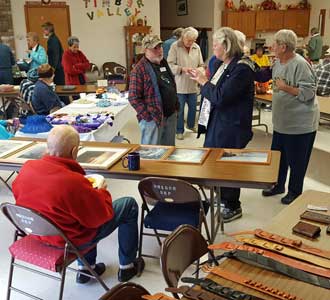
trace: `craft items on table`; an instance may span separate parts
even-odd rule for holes
[[[140,155],[140,159],[143,160],[160,160],[167,156],[172,148],[171,146],[150,145],[149,145],[141,145],[134,149],[134,151],[139,153]]]
[[[236,162],[240,163],[261,164],[270,164],[271,160],[271,151],[267,150],[262,150],[240,149],[222,149],[218,158],[217,157],[217,161],[222,162],[228,162],[232,163]]]
[[[40,142],[36,143],[33,143],[27,147],[5,158],[7,162],[18,163],[24,163],[28,160],[32,160],[39,159],[44,155],[47,153],[47,144],[44,142]]]
[[[302,299],[296,296],[284,291],[281,291],[278,289],[254,280],[250,278],[247,278],[242,276],[237,273],[235,273],[222,269],[218,268],[220,267],[214,267],[216,268],[212,268],[211,273],[219,276],[223,278],[237,283],[248,287],[261,292],[282,300],[302,300]]]
[[[127,148],[103,147],[86,147],[81,148],[78,153],[77,160],[83,167],[93,169],[108,169],[112,165],[118,161],[124,155],[131,149]]]
[[[33,143],[32,141],[27,141],[9,140],[2,140],[0,146],[0,158],[3,158],[12,155],[12,154],[25,148]]]
[[[298,250],[294,249],[284,246],[271,242],[267,242],[263,240],[256,238],[252,238],[236,237],[237,241],[258,247],[282,254],[288,256],[308,262],[325,268],[329,268],[330,270],[330,260],[320,257],[318,257],[308,253],[304,253]]]
[[[307,211],[305,211],[301,216],[300,214],[300,218],[303,219],[316,222],[323,224],[325,224],[329,225],[330,223],[330,215],[327,215],[315,212]]]
[[[233,289],[229,287],[226,287],[210,279],[206,278],[200,278],[184,277],[180,279],[184,283],[190,283],[198,285],[203,289],[226,299],[239,299],[258,300],[262,300],[262,298],[258,297]]]
[[[212,245],[208,248],[229,251],[223,254],[220,258],[225,257],[236,258],[242,261],[257,265],[272,271],[275,271],[302,281],[329,289],[330,289],[330,270],[322,267],[317,266],[289,257],[270,251],[247,245],[236,244],[229,242],[223,242],[223,243]]]
[[[177,148],[173,147],[171,152],[168,156],[164,158],[164,161],[169,162],[183,163],[194,164],[203,164],[203,163],[210,151],[210,149],[208,148]]]
[[[47,118],[50,124],[55,125],[60,125],[65,124],[72,125],[80,133],[91,132],[89,131],[95,130],[101,126],[102,124],[106,123],[112,127],[114,118],[113,113],[97,113],[77,114],[79,115],[71,114],[53,114],[48,116]]]
[[[321,228],[318,226],[317,226],[304,222],[299,221],[292,229],[293,233],[299,234],[313,239],[318,238],[316,237],[320,236]]]
[[[142,299],[151,300],[176,300],[176,298],[171,297],[162,293],[157,293],[153,295],[144,295],[143,294]]]
[[[49,122],[45,115],[33,115],[32,116],[28,116],[27,118],[24,126],[20,131],[24,133],[30,133],[34,134],[39,133],[46,132],[50,131],[53,127]]]

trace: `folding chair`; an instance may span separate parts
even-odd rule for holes
[[[188,225],[182,225],[170,234],[163,242],[160,261],[163,275],[168,287],[177,287],[180,277],[188,267],[196,261],[197,261],[197,271],[199,267],[198,261],[207,252],[217,266],[218,264],[212,251],[208,249],[208,243],[201,234],[195,227]],[[173,296],[178,299],[181,298],[174,292]],[[198,277],[198,270],[195,276]]]
[[[165,237],[168,235],[157,231],[164,231],[171,232],[179,226],[183,224],[189,224],[201,231],[203,223],[206,231],[207,239],[210,240],[210,235],[207,223],[206,216],[209,207],[209,203],[201,200],[198,190],[189,183],[185,181],[176,179],[152,177],[148,177],[139,182],[138,188],[143,201],[142,206],[142,212],[140,228],[139,251],[139,257],[144,256],[154,258],[159,258],[152,255],[142,254],[143,235],[156,237],[160,246],[161,244],[160,237]],[[155,233],[144,232],[144,227],[152,229]],[[150,210],[149,206],[154,206]]]
[[[93,275],[83,274],[96,279],[106,291],[110,290],[104,282],[85,259],[83,254],[89,251],[90,248],[81,253],[58,227],[50,220],[39,213],[31,209],[9,203],[2,203],[0,207],[3,213],[16,228],[14,242],[9,248],[12,257],[10,267],[6,299],[9,300],[11,295],[11,291],[17,292],[33,299],[42,299],[17,288],[12,285],[14,266],[55,280],[60,281],[59,300],[63,298],[63,294],[66,272],[67,269],[77,272],[79,271],[68,267],[72,262],[78,258],[82,261],[88,270]],[[32,236],[59,236],[63,238],[65,242],[65,248],[61,248],[53,247]],[[33,265],[60,274],[60,276],[55,276],[32,268]],[[22,261],[29,264],[28,266],[20,264],[16,260]]]
[[[127,69],[123,66],[115,62],[105,62],[102,66],[103,74],[105,79],[116,82],[117,83],[126,83],[126,79]]]
[[[99,300],[142,300],[142,296],[145,295],[150,295],[150,293],[143,287],[142,286],[132,282],[124,282],[126,283],[121,283],[113,287],[110,291],[106,292]]]

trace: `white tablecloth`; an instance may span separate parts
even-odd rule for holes
[[[126,123],[129,119],[135,115],[135,111],[128,102],[127,104],[117,106],[101,107],[93,107],[83,108],[82,105],[78,107],[74,104],[70,104],[56,111],[54,114],[58,114],[65,113],[69,114],[73,113],[78,114],[78,113],[82,114],[102,112],[110,112],[114,115],[114,119],[112,127],[108,123],[104,123],[97,129],[87,133],[80,133],[80,139],[83,141],[91,141],[108,142],[112,140],[118,133]],[[44,133],[32,134],[27,134],[19,131],[14,135],[17,137],[43,138],[47,138],[48,132]]]

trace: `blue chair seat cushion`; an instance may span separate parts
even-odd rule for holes
[[[161,202],[157,202],[156,204],[145,217],[144,222],[145,227],[148,228],[161,230],[168,231],[173,231],[179,226],[183,224],[188,224],[197,227],[199,223],[199,211],[200,207],[199,203],[186,203],[182,204]],[[209,206],[208,202],[203,201],[205,213],[207,213]]]

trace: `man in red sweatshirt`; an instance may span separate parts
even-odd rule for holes
[[[50,132],[47,140],[48,154],[37,160],[31,160],[25,163],[13,184],[13,192],[16,200],[16,204],[33,209],[41,213],[53,221],[79,249],[84,249],[96,244],[97,242],[111,234],[118,227],[119,253],[120,267],[118,273],[118,281],[127,281],[137,274],[138,266],[142,270],[144,266],[143,260],[138,261],[136,258],[138,237],[138,228],[137,224],[138,212],[138,206],[134,198],[124,197],[113,202],[105,182],[100,189],[94,189],[89,181],[84,177],[85,173],[76,160],[80,141],[78,132],[69,125],[60,125],[53,128]],[[84,256],[99,275],[105,272],[105,263],[96,263],[97,248],[95,247]],[[91,279],[83,273],[90,273],[84,267],[82,262],[78,260],[78,265],[82,272],[77,273],[76,282],[85,283]],[[64,241],[60,236],[42,237],[46,243],[56,246],[64,246]]]

